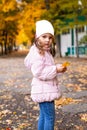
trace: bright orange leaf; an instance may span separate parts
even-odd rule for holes
[[[11,128],[6,128],[6,130],[11,130]]]
[[[62,66],[66,67],[70,65],[70,63],[66,61],[66,62],[63,63]]]

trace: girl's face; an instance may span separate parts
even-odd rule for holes
[[[42,35],[37,39],[37,41],[38,45],[44,50],[46,50],[44,51],[50,50],[51,45],[53,41],[53,37],[50,33],[46,33]]]

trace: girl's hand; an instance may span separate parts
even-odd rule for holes
[[[70,63],[66,61],[67,62],[65,62],[62,64],[57,64],[57,73],[62,73],[66,71],[68,66],[70,65]]]
[[[57,67],[57,73],[62,73],[66,71],[67,69],[67,67],[61,65],[60,67]]]

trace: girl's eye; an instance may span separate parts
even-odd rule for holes
[[[41,36],[44,38],[53,39],[52,36],[47,37],[46,35]]]
[[[51,37],[49,37],[49,39],[54,39]]]
[[[44,35],[41,37],[45,38],[48,37]]]

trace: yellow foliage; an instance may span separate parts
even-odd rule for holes
[[[17,20],[18,26],[22,26],[22,28],[18,27],[20,28],[19,32],[20,31],[18,36],[17,37],[17,41],[20,43],[24,41],[28,41],[29,38],[30,40],[33,39],[35,30],[35,22],[40,19],[40,17],[43,13],[44,12],[46,11],[44,1],[38,0],[39,1],[35,0],[29,3],[27,3],[21,2],[21,4],[19,3],[15,1],[17,0],[3,0],[2,3],[1,5],[0,3],[0,9],[1,11],[6,13],[8,15],[3,16],[2,17],[0,13],[0,15],[1,19],[0,24],[2,28],[2,23],[4,26],[3,22],[4,23],[3,21],[7,21],[6,22],[11,21],[11,22],[15,20],[16,22]],[[20,10],[19,13],[18,11],[16,15],[14,12],[14,15],[10,14],[9,10],[10,11],[11,10],[16,11],[17,8],[21,9],[21,5],[23,7],[23,11],[22,9],[20,13]],[[18,5],[20,4],[20,6]]]
[[[28,38],[23,29],[22,28],[16,38],[17,39],[17,43],[19,43],[19,44],[23,42],[28,42],[29,39]]]
[[[11,21],[15,20],[15,17],[10,16],[6,18],[5,17],[5,21]]]
[[[6,21],[15,21],[13,20],[19,21],[21,19],[21,15],[18,13],[17,15],[13,16],[9,16],[3,19]]]
[[[23,18],[22,19],[23,26],[25,31],[28,36],[32,39],[33,35],[32,34],[32,30],[35,31],[35,22],[40,19],[40,17],[45,10],[46,9],[42,9],[42,4],[44,7],[44,1],[38,0],[38,3],[37,0],[35,0],[31,3],[26,5],[26,6],[23,12],[22,13]]]
[[[10,10],[14,10],[16,5],[16,0],[11,0],[13,1],[9,0],[5,1],[7,0],[3,0],[2,3],[2,9],[4,12],[8,12]]]

